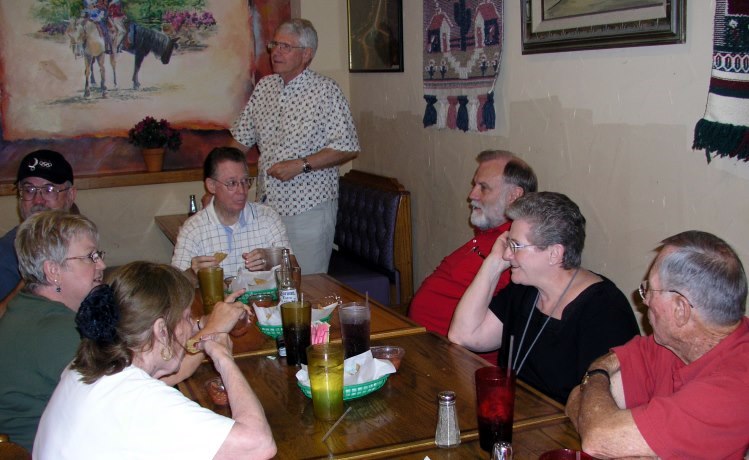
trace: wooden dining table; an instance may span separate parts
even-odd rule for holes
[[[426,332],[424,327],[373,300],[370,300],[371,320],[371,337],[375,339]],[[321,274],[302,275],[301,290],[306,299],[314,300],[332,294],[338,295],[343,303],[352,302],[364,302],[365,296],[326,274]],[[234,356],[242,356],[263,355],[276,352],[276,343],[274,339],[262,333],[254,324],[245,335],[238,337],[232,337]],[[330,337],[332,341],[340,341],[340,327],[337,311],[333,311],[330,321]],[[197,317],[203,314],[203,306],[199,291],[197,291],[192,306],[193,317]]]
[[[489,454],[479,449],[474,382],[474,371],[489,364],[480,357],[434,333],[419,332],[371,339],[373,345],[396,345],[404,348],[406,353],[397,372],[389,377],[382,388],[360,398],[344,402],[344,407],[352,409],[323,443],[322,439],[333,423],[315,420],[311,400],[304,395],[297,385],[297,366],[290,366],[274,353],[246,355],[236,358],[236,362],[262,403],[278,448],[277,458],[422,458],[429,455],[433,460],[447,458],[489,458]],[[579,442],[560,405],[522,382],[517,383],[514,419],[514,435],[515,458],[537,458],[539,452],[563,447],[579,448]],[[461,432],[461,444],[455,448],[437,449],[434,444],[438,408],[437,394],[445,389],[456,392],[458,421]],[[194,375],[179,385],[180,390],[189,398],[219,413],[230,416],[230,408],[213,404],[205,388],[205,382],[218,374],[208,362],[198,368]]]

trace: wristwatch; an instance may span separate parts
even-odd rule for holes
[[[302,158],[303,163],[302,172],[304,173],[308,173],[312,171],[312,167],[306,158]]]
[[[591,376],[598,374],[600,374],[606,376],[607,380],[611,381],[610,380],[610,376],[608,372],[606,370],[602,369],[594,369],[586,372],[581,383],[581,386],[585,386],[588,382]]]

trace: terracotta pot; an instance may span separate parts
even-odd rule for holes
[[[142,153],[146,166],[148,172],[161,172],[163,167],[164,153],[165,148],[161,147],[159,148],[143,148]]]

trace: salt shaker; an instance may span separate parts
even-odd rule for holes
[[[435,445],[441,448],[448,447],[452,447],[460,444],[460,429],[459,429],[455,403],[456,397],[455,392],[451,391],[443,391],[438,394],[438,421],[435,434]]]
[[[492,460],[513,460],[513,452],[512,445],[507,442],[496,442],[493,447]]]

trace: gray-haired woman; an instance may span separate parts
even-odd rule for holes
[[[74,317],[82,301],[93,287],[101,283],[104,269],[103,252],[98,249],[99,235],[96,225],[86,217],[59,211],[44,211],[31,216],[20,225],[15,240],[15,246],[19,262],[19,271],[26,287],[9,303],[7,311],[0,320],[0,368],[4,376],[0,379],[0,427],[15,442],[31,449],[41,414],[56,385],[62,371],[72,358],[79,344],[79,336],[75,328]]]
[[[120,459],[157,458],[200,459],[269,458],[276,454],[276,447],[261,405],[233,359],[230,341],[226,333],[204,334],[190,318],[194,289],[186,277],[174,267],[147,262],[133,262],[122,267],[113,274],[111,286],[103,285],[91,292],[76,315],[76,323],[81,334],[81,345],[70,367],[65,370],[41,420],[34,446],[34,457],[40,459]],[[159,379],[180,369],[188,348],[188,339],[198,334],[197,348],[205,351],[223,380],[231,409],[232,419],[201,407]],[[235,299],[245,291],[241,290],[228,296],[226,302],[238,310],[245,308]]]
[[[585,219],[576,204],[563,194],[547,192],[525,194],[508,207],[507,215],[513,222],[510,231],[499,237],[474,280],[461,299],[453,317],[448,335],[450,340],[478,352],[490,351],[502,347],[500,365],[506,366],[510,359],[518,377],[564,404],[570,392],[580,381],[591,362],[614,346],[621,345],[640,332],[632,310],[624,294],[607,278],[581,267],[581,259],[585,238]],[[512,271],[511,283],[493,298],[492,294],[501,273],[508,268]],[[508,357],[510,337],[514,337],[512,357]]]

